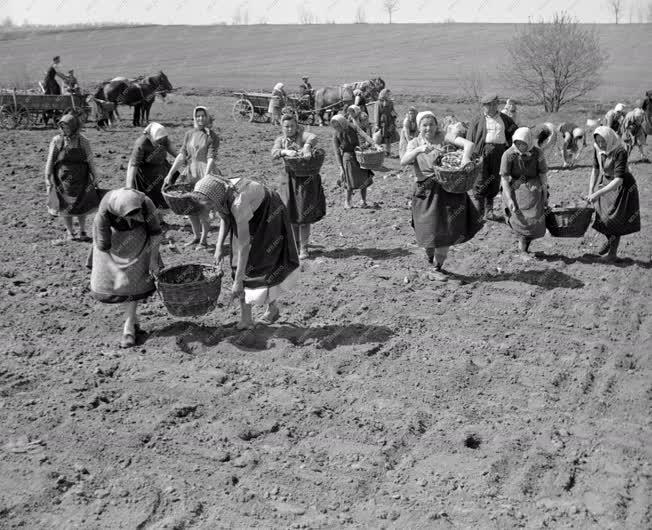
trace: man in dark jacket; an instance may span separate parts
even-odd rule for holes
[[[476,183],[474,190],[474,197],[477,206],[487,220],[498,220],[493,211],[494,199],[499,192],[500,184],[500,168],[502,155],[512,142],[512,136],[517,127],[513,120],[508,116],[498,111],[499,97],[495,94],[490,94],[482,98],[483,114],[477,117],[471,122],[466,137],[474,143],[474,152],[483,156],[483,163],[482,174]]]

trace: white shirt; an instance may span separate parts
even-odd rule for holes
[[[490,144],[506,144],[505,127],[503,120],[498,113],[495,118],[487,115],[485,115],[486,125],[486,132],[485,143]]]

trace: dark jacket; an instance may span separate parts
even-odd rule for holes
[[[467,131],[466,138],[474,143],[474,153],[481,154],[484,148],[486,135],[486,122],[484,114],[481,114],[473,119]],[[499,115],[502,119],[505,126],[505,135],[508,146],[511,146],[513,133],[515,132],[518,127],[511,118],[500,111]]]

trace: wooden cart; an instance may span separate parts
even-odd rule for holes
[[[256,120],[269,123],[270,119],[268,112],[269,103],[272,98],[272,93],[255,93],[239,92],[233,94],[238,98],[233,107],[232,114],[233,118],[236,122],[241,121],[247,121],[252,122]]]
[[[52,95],[24,93],[20,94],[14,91],[4,93],[0,93],[0,128],[28,128],[37,124],[44,113],[62,113],[67,110],[74,109],[79,111],[80,118],[85,122],[90,112],[85,95]]]

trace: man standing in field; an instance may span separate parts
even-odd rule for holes
[[[512,136],[517,127],[510,117],[498,111],[499,97],[495,94],[490,94],[482,98],[483,113],[472,120],[466,138],[474,143],[474,153],[478,154],[483,156],[483,163],[482,174],[474,188],[474,197],[476,206],[486,220],[498,221],[498,217],[493,212],[494,200],[500,188],[500,168],[502,155],[512,143]]]
[[[299,88],[299,95],[302,99],[306,95],[310,96],[309,97],[310,108],[313,109],[314,107],[314,93],[308,76],[302,76],[302,83]]]

